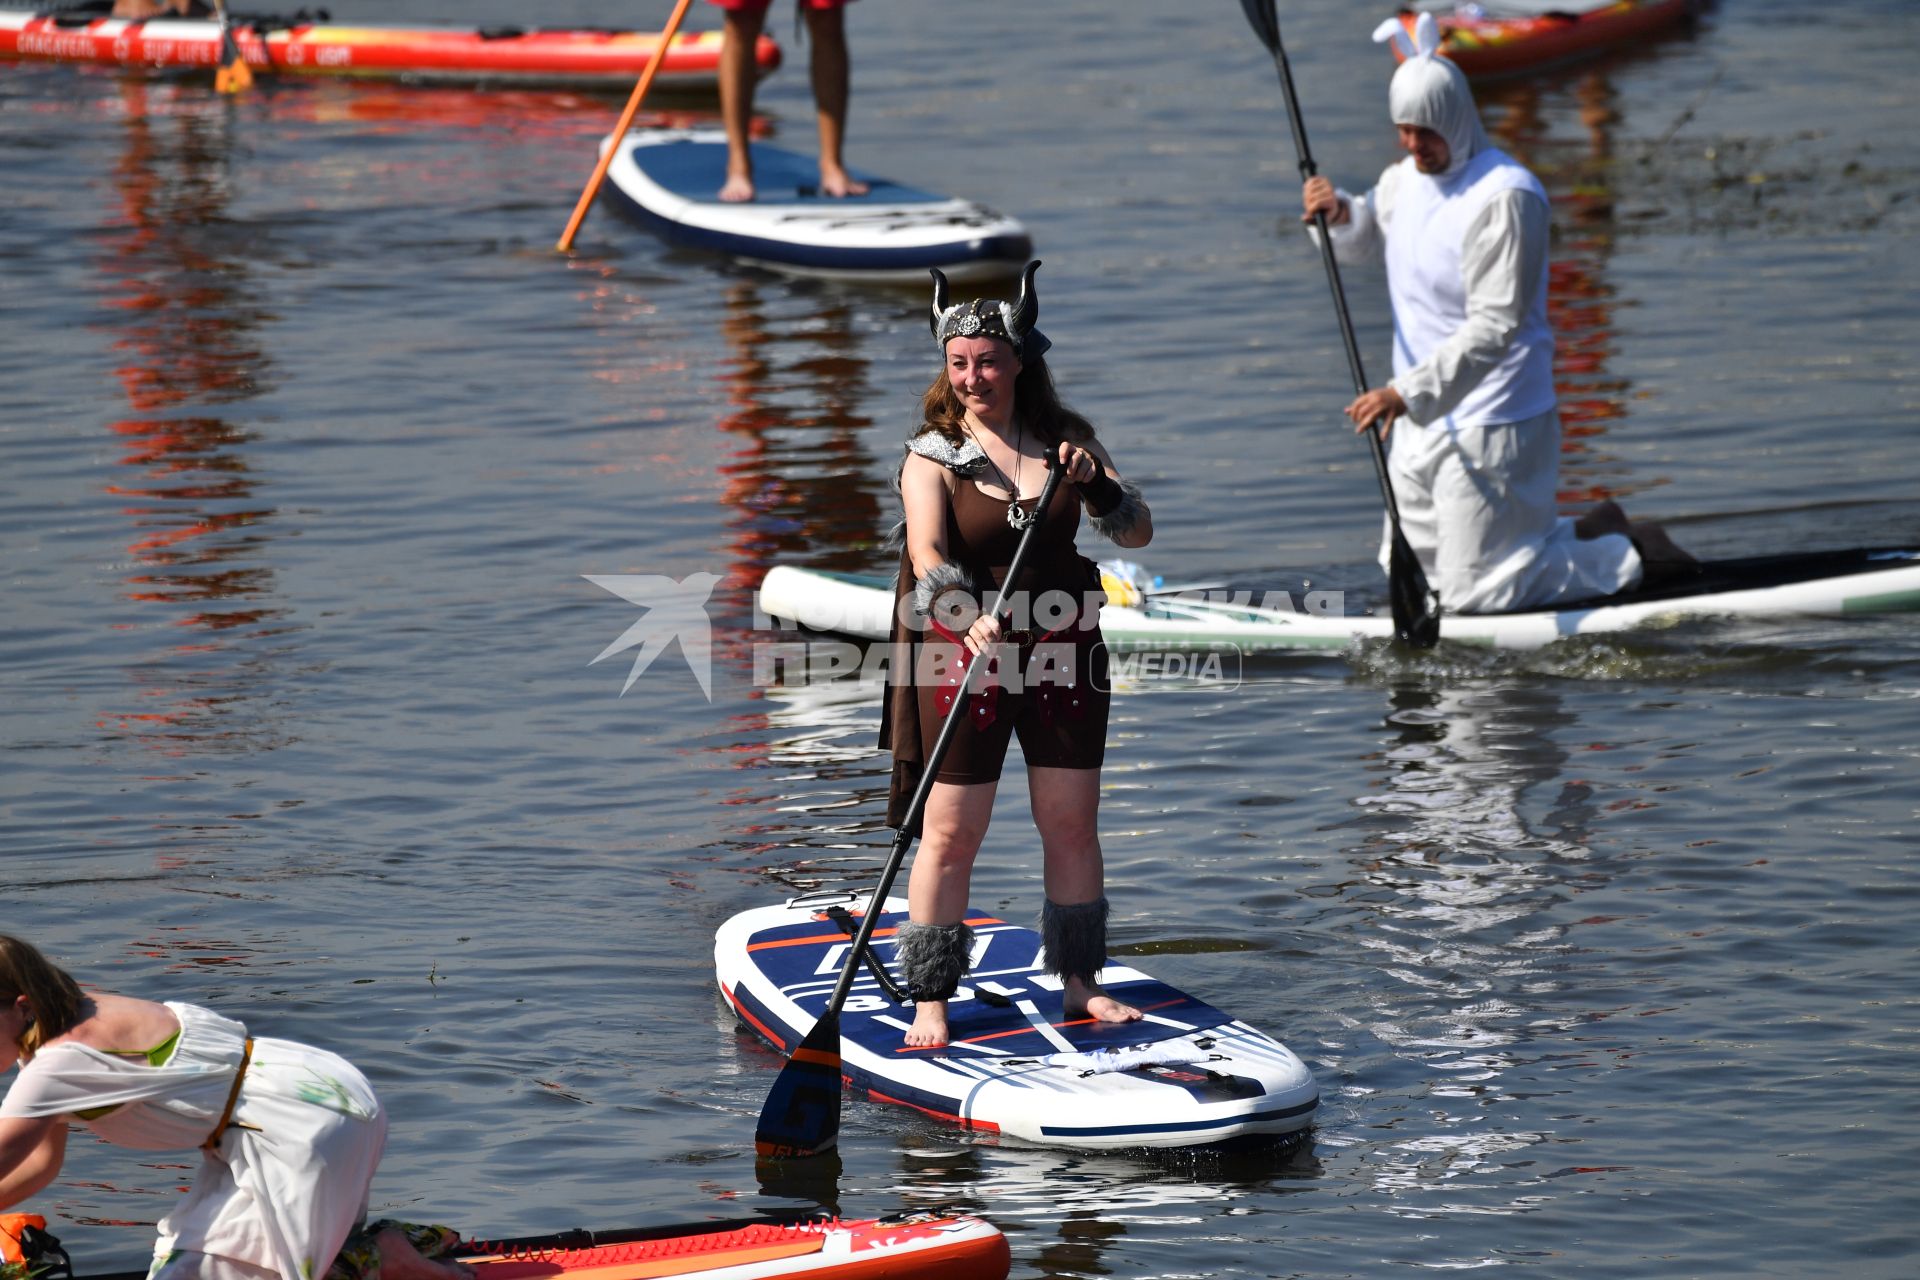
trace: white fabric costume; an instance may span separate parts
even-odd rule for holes
[[[1445,608],[1460,613],[1514,610],[1607,595],[1640,581],[1639,554],[1623,534],[1581,541],[1556,505],[1560,433],[1552,375],[1553,340],[1546,313],[1549,212],[1544,188],[1524,167],[1489,143],[1464,76],[1436,52],[1439,36],[1430,16],[1420,16],[1413,44],[1396,18],[1383,24],[1375,39],[1396,38],[1408,56],[1390,83],[1392,122],[1432,129],[1446,139],[1452,157],[1444,175],[1421,174],[1412,155],[1388,168],[1372,191],[1358,197],[1340,191],[1352,214],[1347,225],[1332,228],[1332,242],[1341,260],[1385,256],[1395,323],[1393,386],[1408,406],[1391,435],[1389,467],[1402,527]],[[1389,541],[1383,537],[1381,564],[1389,562]]]
[[[388,1120],[367,1081],[352,1065],[332,1053],[289,1041],[256,1038],[229,1124],[217,1148],[202,1151],[202,1162],[187,1196],[158,1224],[154,1274],[160,1274],[168,1259],[184,1252],[210,1255],[187,1269],[191,1274],[222,1276],[277,1274],[285,1280],[319,1280],[366,1213],[368,1191],[384,1145]],[[196,1006],[168,1002],[181,1028],[175,1049],[161,1065],[73,1044],[49,1045],[21,1066],[0,1107],[0,1117],[74,1116],[107,1142],[142,1150],[191,1151],[206,1141],[225,1109],[247,1037],[244,1025]],[[112,1108],[89,1118],[75,1113]]]

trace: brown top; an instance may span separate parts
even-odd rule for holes
[[[889,685],[883,708],[878,745],[893,752],[894,764],[887,823],[898,829],[922,773],[922,740],[919,724],[919,700],[912,682],[917,656],[913,647],[931,636],[901,620],[914,612],[902,599],[912,595],[915,581],[910,552],[903,548],[895,591],[895,610],[888,663]],[[1023,532],[1006,523],[1009,500],[988,495],[969,477],[953,475],[946,515],[946,555],[966,569],[980,590],[979,608],[986,608],[1011,563]],[[1099,589],[1099,574],[1093,562],[1079,554],[1074,540],[1081,517],[1081,500],[1075,486],[1061,482],[1029,552],[1022,582],[1014,584],[1014,592],[1030,602],[1046,591],[1064,590],[1077,602]],[[1020,500],[1030,510],[1038,496]]]

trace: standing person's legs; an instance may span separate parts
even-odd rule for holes
[[[936,781],[928,795],[919,843],[908,879],[909,922],[897,935],[896,962],[909,993],[930,993],[934,998],[916,1000],[914,1022],[904,1039],[909,1048],[946,1044],[948,999],[966,970],[970,956],[970,932],[964,924],[972,867],[990,822],[998,782],[958,784]]]
[[[737,0],[726,8],[719,68],[719,83],[722,114],[728,140],[727,175],[718,197],[724,201],[745,202],[755,199],[749,136],[758,71],[755,53],[770,1]]]
[[[1140,1011],[1108,995],[1094,979],[1106,960],[1105,942],[1108,905],[1104,895],[1104,862],[1098,836],[1099,770],[1029,766],[1028,774],[1031,809],[1043,844],[1045,903],[1041,925],[1049,969],[1065,981],[1065,1012],[1069,1018],[1090,1017],[1099,1021],[1122,1022],[1140,1019]]]
[[[822,194],[835,197],[866,194],[869,185],[852,178],[844,168],[843,147],[850,97],[850,61],[845,34],[843,5],[835,4],[830,7],[808,7],[806,11],[811,42],[810,75],[817,113],[820,146],[819,163]]]

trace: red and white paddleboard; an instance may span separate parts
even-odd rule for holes
[[[993,1225],[976,1218],[927,1211],[877,1219],[786,1222],[748,1220],[609,1233],[579,1232],[497,1248],[477,1244],[460,1253],[481,1280],[647,1280],[652,1277],[679,1276],[699,1280],[776,1280],[790,1276],[822,1280],[1005,1280],[1011,1264],[1007,1239]]]
[[[645,68],[659,43],[659,32],[560,29],[351,26],[291,19],[281,22],[258,15],[240,15],[233,20],[233,33],[246,63],[257,71],[291,75],[530,83],[629,88]],[[38,14],[27,11],[0,11],[0,57],[147,67],[215,67],[220,53],[219,23],[209,18],[119,19],[77,12]],[[676,34],[655,81],[661,88],[715,88],[722,36],[717,31]],[[763,34],[755,55],[763,75],[780,65],[779,47]]]

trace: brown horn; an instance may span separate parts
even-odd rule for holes
[[[948,306],[949,286],[944,273],[937,269],[928,269],[934,282],[934,291],[930,317],[930,326],[933,335],[937,341],[940,335],[941,321]]]
[[[1033,260],[1026,266],[1022,280],[1020,296],[1014,312],[1014,325],[1022,337],[1037,322],[1038,310],[1037,295],[1032,287],[1035,274],[1041,265],[1041,260]]]

